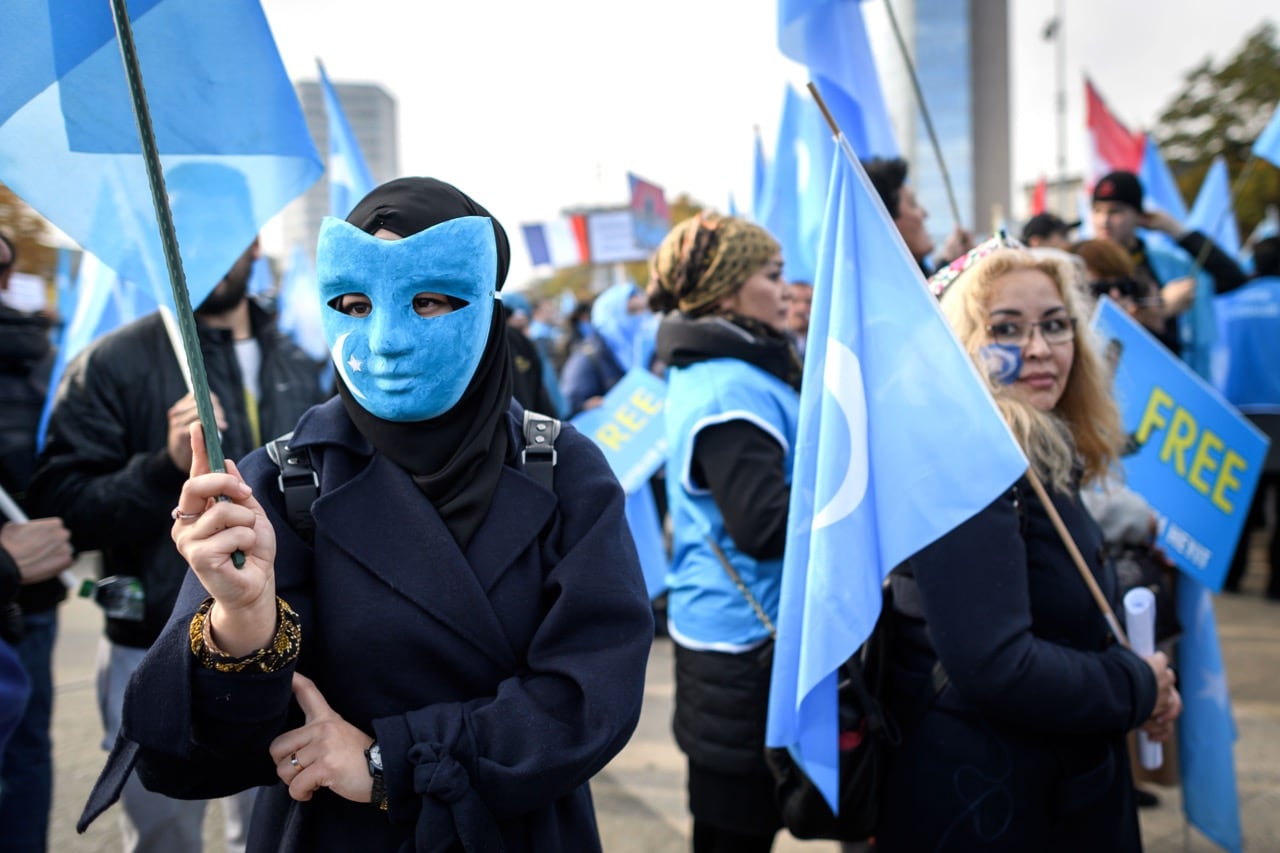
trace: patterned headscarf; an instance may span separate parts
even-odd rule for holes
[[[781,250],[778,242],[762,228],[743,219],[712,214],[700,214],[675,226],[662,241],[652,260],[650,290],[657,288],[664,292],[684,314],[694,317],[710,313],[721,299],[734,293]]]
[[[962,274],[994,251],[1005,248],[1026,248],[1021,242],[1009,236],[1002,228],[990,238],[972,249],[932,275],[928,280],[927,284],[934,296],[940,299],[947,288]]]

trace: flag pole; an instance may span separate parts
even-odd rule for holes
[[[938,163],[953,220],[956,227],[963,228],[964,224],[958,206],[951,180],[919,81],[916,71],[901,33],[891,0],[885,0],[885,5],[894,35],[905,63],[929,138]]]
[[[225,464],[211,398],[207,375],[201,352],[171,211],[168,201],[161,164],[127,8],[126,0],[111,0],[112,13],[139,134],[143,159],[149,183],[176,312],[176,320],[180,332],[198,415],[202,426],[210,469],[215,472],[225,472]],[[244,565],[244,554],[236,550],[232,561],[238,569]]]
[[[1065,524],[1053,504],[1033,467],[1028,467],[1026,475],[1038,497],[1103,617],[1118,642],[1129,649],[1129,641],[1104,594],[1103,594]],[[809,82],[807,86],[846,156],[856,165],[856,157],[813,82]]]

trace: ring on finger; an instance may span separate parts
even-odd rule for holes
[[[172,519],[175,521],[188,521],[196,519],[204,514],[203,510],[193,513],[185,513],[181,511],[180,507],[174,507],[170,514]]]
[[[297,757],[297,753],[292,753],[289,759],[290,765],[295,769],[301,771],[302,767]]]

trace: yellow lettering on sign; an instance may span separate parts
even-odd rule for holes
[[[1154,387],[1150,396],[1136,435],[1136,439],[1139,444],[1146,444],[1152,431],[1163,427],[1168,423],[1161,409],[1165,407],[1173,407],[1173,398],[1159,387]]]
[[[1234,510],[1234,504],[1226,499],[1225,492],[1229,489],[1238,491],[1241,483],[1234,475],[1234,471],[1243,471],[1247,467],[1244,459],[1232,450],[1227,450],[1218,476],[1214,486],[1211,498],[1212,503],[1224,512],[1230,515]]]

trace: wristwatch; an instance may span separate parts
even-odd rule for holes
[[[368,770],[372,778],[371,802],[382,811],[386,811],[388,806],[382,757],[379,745],[375,742],[364,751]]]

